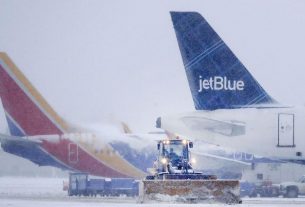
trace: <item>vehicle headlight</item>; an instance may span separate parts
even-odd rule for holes
[[[192,158],[191,161],[192,164],[196,164],[196,159],[194,158]]]
[[[167,164],[167,159],[166,158],[162,158],[161,161],[162,164]]]

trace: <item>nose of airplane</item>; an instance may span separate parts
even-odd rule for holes
[[[158,117],[156,121],[156,128],[161,128],[161,117]]]

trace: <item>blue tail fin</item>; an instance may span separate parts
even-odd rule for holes
[[[207,22],[199,13],[193,12],[171,12],[171,16],[179,46],[190,87],[196,110],[204,110],[227,109],[256,106],[259,105],[274,104],[278,103],[273,98],[269,96],[238,59]]]

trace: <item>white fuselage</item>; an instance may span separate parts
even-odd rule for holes
[[[240,151],[251,153],[262,156],[270,157],[278,159],[297,160],[304,160],[305,156],[305,107],[295,108],[251,108],[229,109],[222,109],[211,111],[197,111],[170,116],[161,117],[161,128],[178,134],[182,136],[187,136],[188,139],[194,139]]]

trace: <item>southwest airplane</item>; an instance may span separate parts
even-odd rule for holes
[[[28,159],[41,166],[52,166],[71,171],[75,171],[86,172],[94,175],[106,177],[129,177],[140,178],[145,176],[147,168],[151,167],[156,157],[156,135],[139,136],[132,134],[114,134],[98,135],[90,133],[86,130],[77,128],[68,123],[59,116],[26,78],[17,67],[5,53],[0,53],[0,95],[10,133],[10,135],[0,134],[1,145],[4,151]]]
[[[208,143],[222,146],[237,150],[280,160],[305,164],[305,112],[304,107],[289,107],[281,105],[266,92],[249,72],[203,17],[199,13],[193,12],[171,12],[171,16],[190,88],[196,111],[161,117],[157,119],[157,127],[191,138],[201,140]]]

